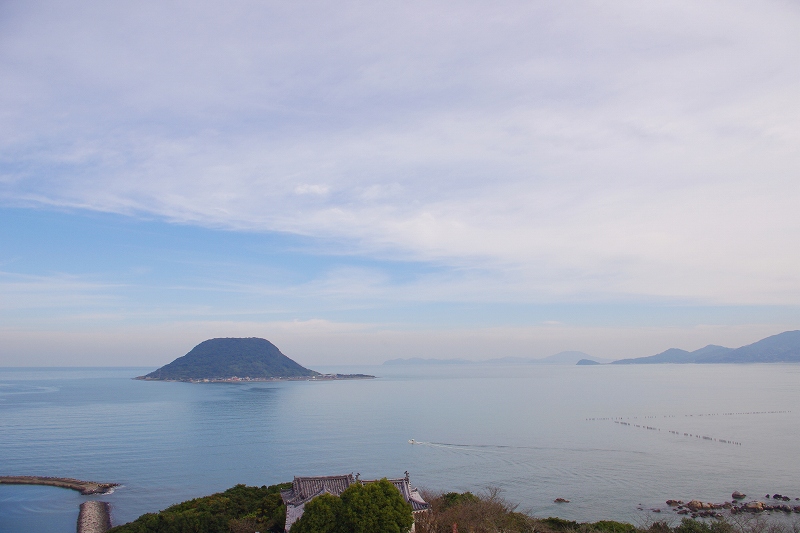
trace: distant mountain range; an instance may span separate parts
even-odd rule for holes
[[[516,357],[506,357],[475,361],[460,359],[434,359],[412,358],[387,360],[383,365],[461,365],[480,364],[503,365],[545,364],[556,365],[574,365],[585,366],[603,364],[670,364],[693,363],[699,364],[722,363],[755,363],[800,362],[800,329],[771,336],[749,345],[734,349],[716,345],[710,345],[692,352],[676,348],[671,348],[658,354],[650,356],[617,360],[612,362],[591,356],[579,351],[565,351],[540,359]]]
[[[560,365],[574,365],[583,360],[590,360],[590,356],[585,353],[577,351],[565,351],[540,359],[517,357],[504,357],[478,361],[474,361],[462,359],[442,359],[404,358],[389,360],[383,363],[385,365],[459,365],[480,364],[503,365],[520,365],[537,364]],[[607,362],[608,360],[594,358],[594,363]]]
[[[705,347],[691,352],[675,348],[670,349],[655,355],[637,358],[617,360],[610,364],[623,364],[696,363],[700,364],[713,363],[764,363],[787,362],[800,362],[800,330],[794,330],[768,337],[752,344],[735,349],[714,345],[709,345]]]
[[[416,357],[414,358],[399,358],[385,361],[382,365],[465,365],[474,364],[477,362],[463,359],[448,359],[420,358]]]

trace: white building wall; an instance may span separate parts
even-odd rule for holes
[[[295,506],[286,506],[286,515],[285,530],[288,532],[293,524],[295,522],[303,515],[305,503]]]

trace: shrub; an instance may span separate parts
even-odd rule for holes
[[[591,524],[593,528],[597,531],[605,533],[632,533],[636,532],[636,527],[631,524],[614,521],[603,520]]]
[[[339,526],[338,522],[342,513],[342,502],[340,498],[329,494],[323,494],[308,502],[305,506],[303,515],[291,526],[291,533],[334,533],[339,530]]]
[[[449,493],[438,495],[425,494],[425,498],[431,505],[431,510],[418,516],[416,523],[417,533],[452,533],[454,523],[460,531],[478,533],[492,533],[500,531],[507,533],[532,533],[534,529],[532,517],[515,511],[516,506],[510,504],[500,496],[500,489],[493,488],[478,496],[468,492],[462,493]]]

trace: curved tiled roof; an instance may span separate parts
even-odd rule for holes
[[[298,505],[307,501],[323,493],[329,493],[338,496],[352,484],[356,481],[352,474],[347,475],[307,477],[295,477],[292,483],[292,488],[280,492],[285,505]]]
[[[377,482],[379,480],[359,480],[351,474],[346,475],[307,477],[295,477],[292,483],[292,488],[281,491],[281,497],[287,508],[285,528],[288,532],[293,523],[302,516],[305,503],[324,493],[340,496],[350,485],[359,482],[365,484]],[[393,484],[412,507],[412,512],[419,512],[429,510],[430,506],[421,496],[416,488],[412,488],[409,481],[408,472],[405,478],[389,479],[388,481]]]

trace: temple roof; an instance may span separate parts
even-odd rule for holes
[[[281,497],[286,505],[297,506],[307,502],[324,493],[340,496],[349,486],[359,481],[364,484],[374,483],[380,480],[359,480],[351,474],[345,475],[305,477],[294,477],[292,484],[292,488],[281,491]],[[430,505],[422,498],[417,489],[411,487],[408,476],[404,478],[388,479],[399,491],[415,512],[430,509]]]
[[[352,474],[347,475],[329,476],[301,477],[294,477],[291,489],[281,491],[281,496],[285,504],[290,505],[298,505],[307,501],[323,493],[327,493],[338,496],[352,484],[356,481]]]

